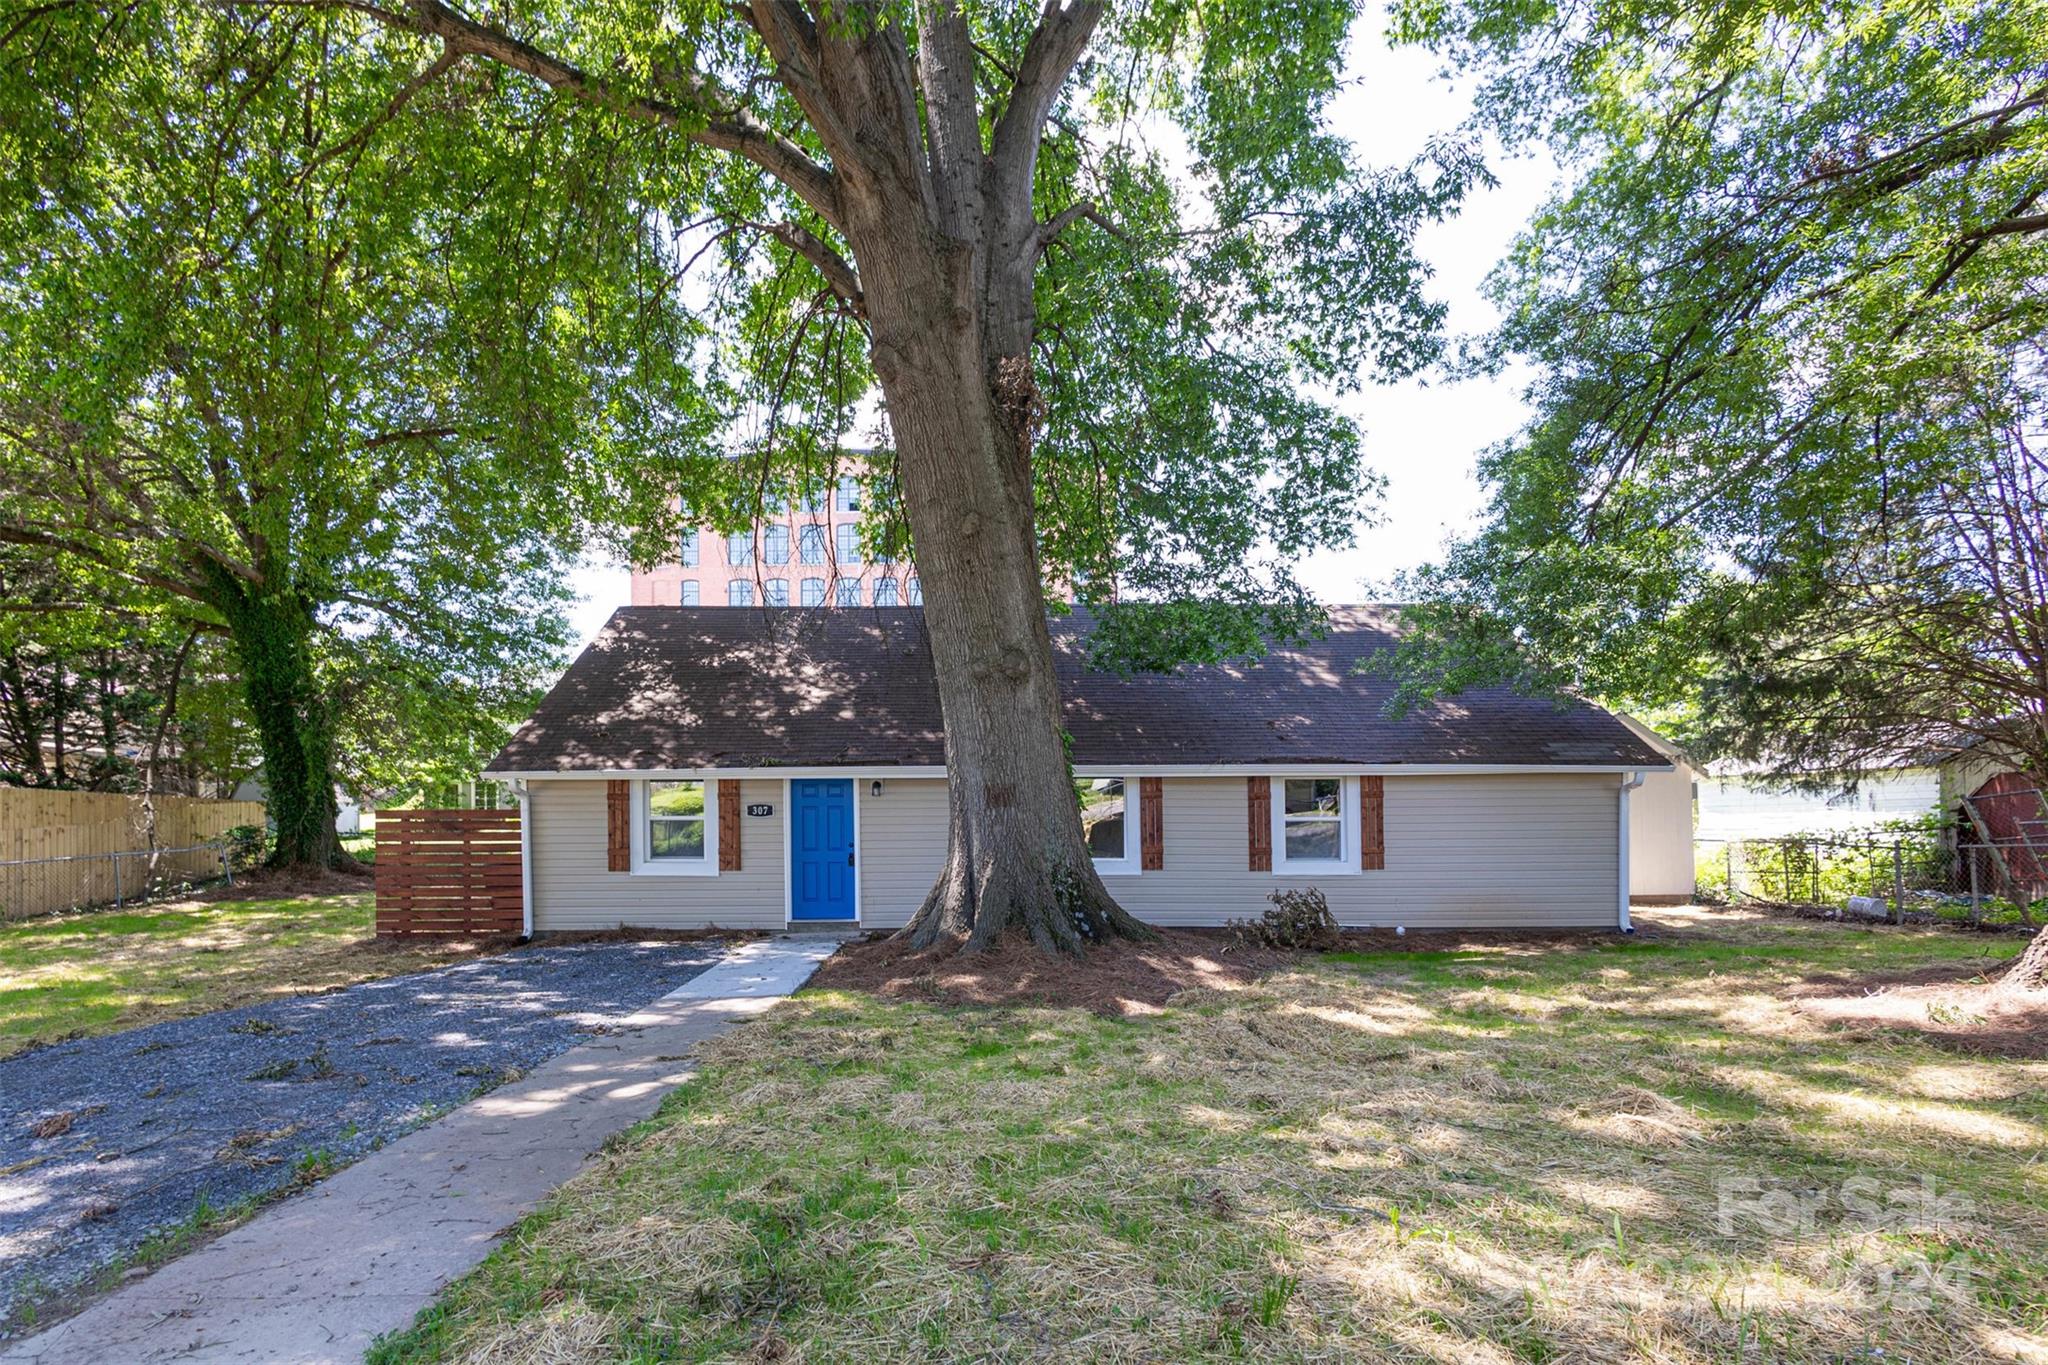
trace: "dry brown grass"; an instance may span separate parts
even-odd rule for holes
[[[712,1046],[705,1075],[516,1233],[509,1246],[378,1358],[513,1361],[720,1360],[1660,1360],[2048,1360],[2047,1064],[1952,1053],[1919,1036],[1834,1031],[1795,1008],[1799,982],[1869,959],[1972,970],[1986,943],[1915,932],[1671,914],[1658,913],[1648,940],[1337,957],[1223,989],[1185,992],[1160,1015],[1110,1019],[1072,1008],[964,1009],[812,992]]]

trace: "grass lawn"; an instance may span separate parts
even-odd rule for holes
[[[963,1008],[809,991],[711,1047],[705,1072],[553,1199],[375,1360],[1353,1360],[2048,1360],[2048,1064],[1951,1052],[1914,1033],[1831,1031],[1797,1012],[1786,992],[1814,974],[1996,965],[2024,941],[1690,911],[1643,911],[1638,939],[1327,957],[1243,988],[1188,993],[1160,1013],[1118,1018],[1051,1008]]]
[[[0,924],[0,1057],[34,1044],[105,1032],[433,967],[472,954],[469,943],[433,942],[395,946],[372,938],[372,897],[367,893],[185,901],[132,911],[102,911]]]

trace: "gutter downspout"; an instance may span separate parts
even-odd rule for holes
[[[511,781],[512,792],[520,807],[520,850],[522,881],[522,937],[530,939],[533,933],[533,877],[531,847],[532,808],[529,790],[525,778]]]
[[[1618,813],[1618,930],[1624,934],[1634,933],[1630,917],[1630,793],[1644,784],[1647,774],[1644,770],[1636,770],[1619,786]]]

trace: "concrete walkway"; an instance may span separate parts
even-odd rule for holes
[[[683,1054],[794,992],[839,945],[833,937],[787,936],[741,945],[720,963],[626,1021],[619,1031],[569,1052],[349,1167],[304,1195],[288,1199],[225,1236],[118,1291],[85,1312],[0,1353],[7,1365],[181,1361],[341,1362],[358,1360],[376,1337],[407,1325],[449,1283],[483,1259],[509,1227],[578,1170],[608,1137],[652,1113],[664,1095],[695,1072]]]

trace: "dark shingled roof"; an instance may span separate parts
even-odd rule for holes
[[[812,766],[943,766],[940,710],[920,608],[794,609],[631,607],[619,609],[489,766],[494,773]],[[1667,760],[1614,716],[1583,702],[1560,703],[1496,689],[1470,692],[1391,719],[1383,711],[1392,683],[1356,665],[1396,641],[1393,613],[1381,607],[1337,607],[1327,638],[1250,662],[1189,668],[1175,675],[1113,676],[1084,667],[1090,617],[1080,612],[1051,620],[1066,721],[1076,764],[1213,765],[1349,764],[1664,765]]]

